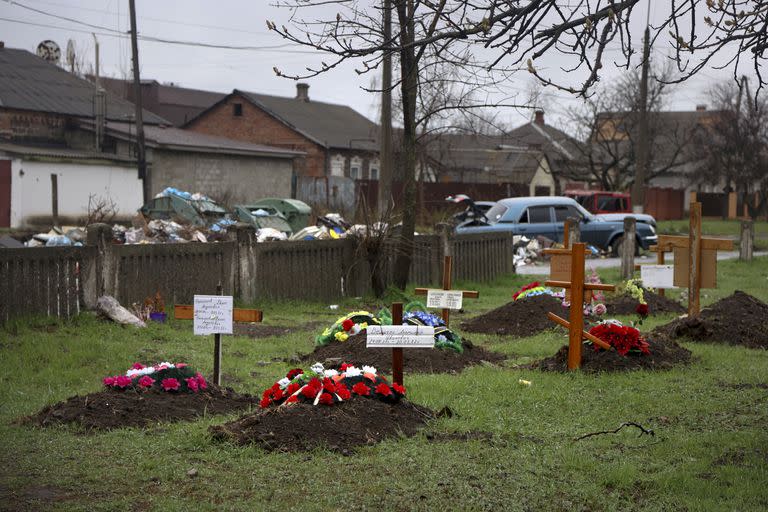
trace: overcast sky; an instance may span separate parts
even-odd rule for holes
[[[144,36],[227,45],[261,47],[253,50],[212,49],[146,41],[139,42],[141,78],[175,83],[182,86],[224,92],[237,88],[262,93],[286,96],[295,95],[295,81],[274,76],[273,65],[287,72],[300,72],[307,66],[317,65],[321,58],[314,52],[294,47],[280,47],[286,42],[267,30],[265,20],[273,20],[279,25],[287,21],[288,11],[272,6],[273,0],[137,0],[138,30]],[[7,47],[26,49],[33,52],[41,41],[51,39],[58,43],[64,53],[69,39],[73,40],[78,53],[93,61],[94,43],[90,32],[96,32],[100,45],[102,74],[119,77],[130,77],[130,40],[124,35],[129,29],[128,0],[0,0],[0,37]],[[310,97],[316,100],[349,105],[374,120],[378,111],[377,98],[360,87],[370,85],[371,75],[358,76],[350,64],[310,80]],[[698,103],[710,103],[706,92],[713,82],[729,78],[729,71],[708,68],[697,77],[676,88],[668,107],[673,110],[693,110]],[[563,93],[549,93],[545,99],[548,120],[567,130],[564,114],[565,109],[582,101]],[[522,124],[532,117],[531,111],[510,111],[503,116],[510,126]],[[511,86],[523,97],[530,86],[530,75],[521,71]],[[662,10],[669,0],[651,0],[650,22],[661,20],[666,13]],[[633,29],[634,40],[641,41],[645,9],[641,9],[643,16],[637,16]],[[618,73],[613,65],[605,66],[602,82],[609,83]],[[567,65],[567,61],[549,61],[555,77],[568,78],[556,68]],[[664,59],[667,51],[663,41],[654,50],[654,59]],[[90,27],[60,18],[67,18],[104,28]]]

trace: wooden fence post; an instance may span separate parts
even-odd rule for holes
[[[114,295],[112,288],[114,281],[114,266],[112,260],[111,248],[112,228],[109,224],[97,223],[87,226],[86,245],[96,247],[93,264],[95,267],[95,278],[88,282],[88,286],[83,289],[84,296],[83,298],[87,307],[94,307],[98,298],[104,295]]]
[[[580,225],[578,219],[572,217],[566,218],[566,225],[568,236],[568,240],[564,240],[565,247],[572,247],[576,243],[580,243]]]
[[[698,202],[694,202],[690,204],[689,245],[689,269],[688,308],[689,316],[693,317],[698,315],[700,311],[700,297],[701,273],[701,257],[702,253],[701,249],[702,239],[701,223],[702,205]]]
[[[623,279],[631,279],[633,275],[635,266],[634,263],[636,240],[635,236],[636,230],[636,219],[633,217],[626,217],[624,220],[624,232],[622,244],[620,248],[621,264],[621,274]]]
[[[754,235],[754,221],[750,220],[743,220],[741,223],[741,228],[739,252],[739,259],[742,261],[751,261],[753,257]]]

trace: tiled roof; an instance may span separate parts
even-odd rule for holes
[[[53,64],[48,62],[25,50],[8,48],[0,48],[0,108],[5,108],[70,115],[82,117],[93,117],[94,99],[94,85],[86,80],[78,77]],[[124,120],[134,116],[134,105],[111,94],[107,94],[106,118],[113,120]],[[145,110],[143,118],[145,123],[152,124],[169,123],[164,119]]]

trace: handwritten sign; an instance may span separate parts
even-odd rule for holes
[[[367,348],[434,348],[434,327],[428,326],[397,325],[387,326],[382,326],[372,325],[367,327]]]
[[[457,291],[447,290],[429,289],[427,293],[427,308],[434,308],[458,310],[462,308],[463,292],[460,290]]]
[[[643,286],[653,288],[659,288],[661,289],[674,287],[674,265],[643,265],[640,267]]]
[[[194,304],[193,329],[195,335],[224,334],[232,334],[233,300],[233,296],[205,295],[194,295]]]

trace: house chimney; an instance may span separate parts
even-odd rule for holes
[[[706,104],[699,104],[697,105],[696,106],[696,111],[700,111],[699,112],[708,110]]]
[[[309,102],[309,97],[308,92],[309,88],[309,84],[303,83],[296,83],[296,99],[305,102]]]
[[[536,124],[543,125],[545,124],[544,115],[544,111],[539,109],[540,110],[535,110],[535,117],[534,121]]]

